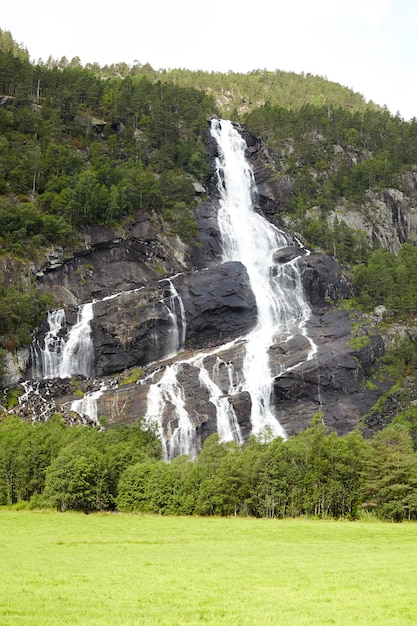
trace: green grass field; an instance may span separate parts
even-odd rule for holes
[[[149,625],[199,624],[232,625],[311,625],[340,624],[404,625],[417,623],[417,525],[335,521],[177,518],[107,514],[90,515],[1,510],[0,515],[0,625],[98,624]]]

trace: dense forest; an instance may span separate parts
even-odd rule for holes
[[[369,441],[355,431],[343,437],[328,432],[317,414],[310,428],[288,441],[265,437],[252,438],[245,447],[234,443],[220,443],[216,434],[209,437],[196,461],[182,455],[169,463],[161,460],[161,443],[150,430],[142,430],[140,422],[132,427],[117,427],[101,430],[66,426],[59,416],[43,424],[29,424],[10,417],[0,425],[0,504],[14,504],[19,508],[56,508],[62,511],[70,509],[87,512],[116,509],[126,512],[184,515],[245,515],[274,518],[306,516],[356,519],[368,515],[395,521],[417,519],[417,456],[410,431],[401,417]]]
[[[197,235],[193,212],[196,205],[194,184],[205,184],[209,173],[207,150],[207,119],[214,115],[232,117],[264,140],[270,156],[269,175],[277,180],[290,175],[294,188],[280,215],[291,221],[305,244],[331,253],[353,277],[355,299],[348,305],[367,312],[381,304],[387,309],[384,323],[403,322],[414,324],[417,308],[417,248],[405,242],[397,254],[365,239],[364,232],[327,218],[337,203],[359,208],[369,190],[376,193],[388,187],[404,188],[404,173],[417,168],[417,118],[408,122],[345,88],[320,77],[257,70],[248,74],[191,72],[184,70],[156,71],[147,65],[82,66],[78,58],[31,62],[27,51],[15,42],[10,33],[0,31],[0,267],[17,269],[0,277],[0,353],[30,344],[32,332],[53,302],[38,290],[33,270],[41,265],[49,249],[76,246],[79,229],[86,224],[123,225],[138,208],[151,216],[158,215],[168,232],[176,233],[187,244]],[[137,426],[106,429],[67,428],[60,418],[34,426],[3,415],[0,419],[0,505],[28,501],[31,505],[85,510],[110,509],[177,514],[245,514],[274,517],[305,515],[356,517],[366,511],[394,520],[417,517],[416,417],[412,409],[368,441],[356,432],[342,438],[326,431],[318,416],[309,430],[288,441],[253,438],[247,446],[220,443],[215,437],[209,438],[197,460],[180,457],[168,465],[161,460],[160,444],[154,434]],[[413,342],[405,342],[385,360],[398,379],[416,378],[417,350]]]

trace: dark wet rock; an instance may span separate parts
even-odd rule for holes
[[[384,382],[380,382],[370,389],[364,384],[375,368],[377,359],[384,351],[382,340],[370,328],[369,344],[360,350],[356,350],[351,346],[352,326],[347,311],[329,311],[319,316],[313,316],[307,325],[308,332],[317,345],[317,353],[309,360],[304,362],[294,369],[275,379],[274,384],[274,395],[278,418],[289,435],[294,435],[308,427],[314,414],[321,413],[325,424],[340,434],[345,434],[360,424],[362,416],[369,411],[385,388]]]
[[[95,355],[94,375],[102,376],[138,365],[143,365],[163,358],[174,348],[170,345],[172,330],[172,315],[169,308],[169,281],[163,280],[152,286],[121,294],[117,297],[97,302],[94,306],[94,319],[91,324]],[[185,347],[201,347],[205,345],[217,345],[247,332],[256,324],[256,303],[248,282],[248,278],[244,265],[232,261],[203,271],[178,276],[172,279],[184,307],[186,322],[186,334]],[[177,324],[181,325],[180,312],[177,306]]]
[[[348,298],[352,296],[352,288],[350,276],[344,272],[340,264],[328,255],[321,253],[313,253],[303,258],[304,265],[303,278],[303,284],[310,302],[314,305],[322,303],[335,303],[342,299]]]
[[[287,246],[276,251],[273,256],[273,262],[276,264],[284,264],[294,260],[295,259],[306,254],[306,250],[297,246]]]
[[[156,226],[157,219],[153,220],[142,212],[138,212],[130,224],[120,230],[96,225],[85,227],[80,234],[81,244],[70,252],[56,250],[38,274],[40,284],[45,291],[52,295],[57,303],[66,307],[105,297],[114,293],[136,288],[153,283],[159,279],[161,274],[171,275],[183,270],[185,266],[185,246],[175,237],[164,237],[162,225]]]

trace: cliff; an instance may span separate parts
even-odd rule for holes
[[[208,136],[208,148],[212,169],[207,185],[208,197],[199,201],[195,214],[199,242],[186,246],[177,236],[169,235],[157,218],[138,212],[121,228],[87,227],[82,230],[79,247],[70,251],[56,250],[36,273],[40,288],[53,296],[56,303],[65,309],[65,320],[56,337],[59,341],[78,324],[77,307],[86,302],[94,302],[91,324],[92,364],[87,378],[75,375],[64,379],[36,380],[43,377],[37,368],[35,354],[43,351],[50,324],[45,319],[36,334],[30,358],[28,352],[20,381],[29,380],[14,412],[30,419],[45,419],[54,412],[60,412],[71,422],[114,424],[132,422],[144,416],[150,421],[159,419],[161,436],[169,447],[168,458],[183,452],[198,453],[205,438],[219,429],[218,414],[224,398],[233,410],[243,441],[252,433],[250,393],[238,385],[244,355],[244,338],[256,325],[257,307],[244,264],[237,262],[222,263],[218,213],[221,203],[214,166],[218,151],[213,138]],[[354,332],[350,314],[338,307],[338,302],[351,295],[351,285],[345,271],[333,258],[322,253],[310,253],[294,239],[277,251],[273,260],[276,271],[297,259],[310,312],[302,333],[275,339],[268,351],[270,367],[273,374],[272,403],[274,412],[286,436],[296,434],[307,427],[315,413],[320,412],[325,424],[342,435],[356,427],[387,388],[388,382],[373,378],[373,385],[366,386],[385,347],[373,320],[362,324],[361,336],[366,338],[359,347],[352,340]],[[264,145],[245,129],[239,128],[247,143],[246,155],[258,184],[253,209],[282,228],[285,222],[281,209],[291,193],[291,178],[268,179],[264,165],[270,157]],[[398,207],[407,201],[390,191],[386,192],[386,208],[397,225],[392,240],[393,247],[415,228],[412,216],[407,221]],[[186,443],[173,437],[185,413],[190,440]],[[163,386],[165,395],[150,406],[150,394]],[[410,174],[410,195],[416,184]],[[175,370],[175,381],[164,382]],[[178,413],[178,396],[182,404]]]

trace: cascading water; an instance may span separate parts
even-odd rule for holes
[[[169,317],[170,325],[166,342],[166,353],[165,358],[175,356],[184,345],[186,333],[186,319],[184,306],[182,300],[173,284],[171,279],[166,279],[169,285],[170,293],[169,297],[164,299],[163,302],[167,308]]]
[[[186,454],[193,458],[199,453],[199,442],[197,441],[196,430],[188,412],[184,389],[178,378],[183,371],[191,366],[197,369],[200,385],[207,390],[210,402],[214,405],[216,411],[217,429],[221,441],[228,441],[235,440],[241,444],[243,440],[234,410],[227,397],[215,382],[217,361],[214,366],[211,375],[205,365],[205,360],[220,352],[230,349],[237,341],[233,341],[227,344],[222,345],[209,352],[202,353],[185,360],[181,360],[166,367],[159,381],[150,385],[147,400],[147,409],[144,419],[145,423],[152,424],[158,424],[158,428],[163,447],[164,460],[169,460],[179,455]],[[171,408],[172,415],[165,432],[162,425],[162,418],[167,405]],[[229,392],[233,386],[230,375]],[[146,379],[140,383],[147,383]],[[173,422],[176,426],[172,427]]]
[[[219,152],[217,163],[218,187],[221,197],[218,221],[221,234],[224,261],[240,261],[245,265],[257,304],[258,320],[256,327],[247,337],[241,389],[249,392],[252,402],[251,422],[254,434],[267,428],[275,435],[285,435],[275,415],[271,404],[271,397],[273,377],[270,370],[268,350],[276,339],[284,340],[296,331],[305,334],[305,324],[310,315],[310,309],[304,295],[298,257],[280,265],[274,265],[273,256],[279,249],[294,245],[294,241],[254,211],[254,200],[256,189],[253,173],[245,157],[246,143],[230,121],[212,120],[211,133],[217,143]],[[316,347],[311,342],[312,352]]]
[[[90,323],[93,318],[93,303],[89,302],[78,309],[78,315],[77,322],[72,329],[64,348],[60,370],[60,378],[70,377],[76,373],[86,377],[91,375],[93,355],[93,345],[91,335]]]
[[[61,334],[66,322],[65,313],[63,309],[60,309],[48,312],[47,321],[49,326],[49,330],[45,336],[44,343],[44,348],[40,349],[37,344],[32,347],[32,356],[33,378],[40,379],[44,378],[47,379],[54,378],[60,370],[60,364],[65,344],[65,339]]]
[[[230,441],[234,440],[239,443],[243,443],[243,438],[240,430],[235,412],[233,407],[230,403],[228,397],[224,395],[220,387],[215,382],[217,361],[214,366],[211,375],[204,365],[204,355],[194,363],[200,369],[199,378],[201,385],[207,389],[209,393],[209,398],[216,410],[217,422],[217,429],[220,441]],[[229,393],[232,392],[232,384],[229,387]]]
[[[67,331],[65,311],[61,309],[49,312],[47,318],[49,329],[45,336],[43,348],[36,340],[31,347],[32,377],[38,380],[58,378],[69,378],[77,374],[88,378],[92,375],[93,357],[93,346],[90,323],[94,315],[93,307],[96,300],[80,306],[77,313],[77,323]],[[184,305],[170,277],[159,282],[168,282],[169,295],[164,296],[161,302],[167,311],[169,326],[164,347],[165,359],[177,354],[184,344],[186,332],[186,319]],[[98,400],[107,388],[103,384],[100,389],[86,394],[83,398],[73,401],[71,405],[71,411],[79,414],[82,418],[98,424]],[[176,455],[176,451],[187,445],[183,441],[184,424],[182,419],[180,441],[173,445],[172,455]],[[122,295],[135,293],[141,291],[143,287],[117,293],[104,297],[103,301],[114,299]]]
[[[222,241],[223,261],[238,261],[245,265],[257,306],[257,325],[245,339],[245,352],[241,371],[236,371],[231,364],[222,363],[228,368],[229,388],[226,394],[215,382],[220,361],[218,355],[211,372],[204,363],[208,358],[229,351],[234,342],[171,365],[165,371],[159,381],[150,385],[146,418],[159,423],[159,430],[163,441],[165,458],[169,459],[178,454],[196,455],[198,451],[195,428],[188,412],[184,390],[178,379],[183,370],[191,366],[198,368],[200,385],[207,390],[210,401],[216,410],[217,430],[222,441],[235,440],[240,443],[243,439],[229,396],[245,392],[250,395],[252,432],[256,434],[266,429],[275,436],[286,436],[274,412],[272,401],[273,374],[270,367],[269,350],[275,342],[289,341],[295,333],[303,335],[311,346],[306,360],[313,358],[317,347],[307,334],[305,325],[310,316],[310,309],[305,297],[299,260],[307,252],[297,240],[289,237],[254,211],[256,188],[253,173],[245,157],[246,143],[230,121],[212,120],[211,133],[217,144],[219,155],[216,162],[220,203],[218,222]],[[277,251],[290,247],[300,252],[285,262],[280,263],[273,261]],[[164,431],[162,425],[164,411],[169,404],[172,417]],[[177,423],[172,433],[170,423]],[[297,367],[299,363],[286,370]]]
[[[84,420],[86,415],[90,421],[97,425],[100,425],[97,406],[97,401],[107,388],[103,385],[99,390],[85,394],[84,397],[73,401],[71,404],[71,411],[76,413],[81,416]]]
[[[154,384],[150,386],[148,394],[148,409],[144,419],[145,423],[154,424],[159,423],[159,433],[163,446],[163,454],[166,461],[180,455],[185,454],[194,457],[197,452],[195,445],[195,434],[193,425],[189,417],[185,404],[185,400],[184,391],[177,379],[177,365],[173,365],[166,367],[163,375],[158,384]],[[173,420],[170,420],[168,427],[168,432],[165,434],[162,428],[161,418],[164,408],[168,402],[174,407],[176,426],[172,427]]]
[[[257,307],[257,324],[247,336],[184,359],[177,359],[161,370],[155,370],[138,384],[149,386],[144,421],[158,425],[165,460],[185,453],[195,458],[202,446],[197,429],[206,422],[209,432],[215,416],[220,441],[244,442],[240,426],[247,437],[250,411],[250,430],[256,434],[266,429],[275,436],[286,436],[274,409],[272,391],[274,378],[299,366],[304,360],[286,367],[270,363],[270,349],[276,344],[288,341],[295,335],[302,335],[310,347],[303,360],[313,358],[318,348],[307,335],[306,323],[310,315],[310,309],[305,298],[302,283],[300,258],[308,252],[300,243],[272,225],[255,211],[256,188],[253,173],[245,157],[246,143],[230,121],[212,120],[211,133],[218,146],[217,173],[220,204],[218,219],[224,262],[237,261],[245,266]],[[34,344],[33,370],[36,378],[65,378],[78,374],[91,377],[93,348],[90,326],[93,315],[93,303],[88,303],[79,308],[77,322],[68,333],[64,310],[59,310],[48,314],[49,331],[42,348]],[[162,279],[161,285],[165,292],[158,305],[165,308],[160,327],[164,332],[155,331],[155,341],[165,341],[159,353],[170,359],[185,347],[186,321],[183,303],[171,279]],[[97,400],[105,391],[103,387],[71,403],[71,410],[98,423]],[[196,380],[202,391],[200,400],[195,392]],[[106,300],[115,299],[125,291],[102,298]],[[289,246],[293,255],[278,253]]]
[[[93,346],[91,336],[90,322],[93,318],[93,303],[90,302],[79,307],[77,314],[77,322],[69,332],[64,332],[66,323],[65,312],[61,309],[49,313],[47,319],[49,326],[49,330],[45,337],[43,348],[36,346],[32,349],[32,366],[34,378],[42,379],[61,378],[68,378],[77,374],[87,377],[91,375],[93,356]]]

